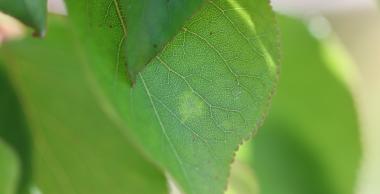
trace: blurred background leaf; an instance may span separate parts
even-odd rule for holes
[[[115,194],[122,193],[166,193],[166,179],[160,171],[142,156],[136,148],[131,145],[121,127],[112,117],[109,112],[104,111],[102,101],[98,101],[98,95],[94,95],[93,87],[89,73],[85,67],[86,58],[80,46],[80,42],[73,33],[73,27],[68,24],[65,18],[50,16],[50,31],[44,40],[29,38],[4,45],[0,52],[10,78],[20,96],[31,129],[34,142],[33,179],[37,186],[35,190],[40,190],[44,193],[58,194],[85,193],[98,194],[111,193]]]
[[[15,92],[10,83],[8,78],[5,73],[3,64],[0,64],[0,132],[0,138],[15,150],[15,153],[20,161],[20,180],[17,180],[18,189],[18,193],[27,193],[30,186],[30,181],[32,174],[31,164],[32,158],[32,147],[30,132],[26,124],[24,114],[23,114],[20,102],[19,102]]]
[[[226,194],[259,194],[259,186],[257,183],[257,181],[252,168],[248,165],[238,160],[235,160],[232,165],[231,163],[231,168],[228,186],[227,189]]]
[[[0,193],[3,194],[15,194],[17,190],[18,182],[18,181],[20,177],[20,167],[19,160],[15,152],[0,138],[0,189]]]
[[[278,17],[283,39],[283,67],[277,94],[274,98],[271,111],[264,125],[250,146],[252,154],[249,161],[255,170],[259,185],[261,194],[347,194],[354,193],[354,189],[361,155],[361,151],[358,119],[352,97],[348,89],[330,70],[322,57],[321,44],[311,36],[304,25],[300,22],[289,18]]]
[[[363,146],[363,159],[360,171],[359,179],[357,187],[358,193],[363,194],[375,194],[380,193],[380,140],[380,124],[379,120],[380,110],[380,54],[380,13],[378,5],[371,8],[347,12],[340,14],[329,15],[328,17],[334,30],[339,37],[348,54],[350,54],[352,61],[357,69],[358,81],[352,88],[354,92],[359,112],[361,127],[361,138]]]

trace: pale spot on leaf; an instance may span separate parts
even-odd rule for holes
[[[200,117],[205,110],[206,107],[203,101],[191,91],[187,91],[183,93],[184,94],[180,97],[179,104],[179,109],[181,117],[181,121],[184,122]]]

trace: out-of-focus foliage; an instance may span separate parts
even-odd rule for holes
[[[15,194],[17,189],[18,181],[20,177],[20,168],[19,161],[17,156],[9,146],[0,138],[0,189],[0,193],[3,194]]]
[[[353,193],[360,159],[360,144],[358,130],[358,121],[352,97],[346,86],[330,72],[321,56],[321,51],[319,42],[312,38],[303,24],[291,19],[280,17],[279,21],[283,39],[283,64],[281,80],[267,121],[254,140],[252,165],[255,169],[262,194],[348,194]]]
[[[44,40],[31,38],[16,42],[9,43],[1,49],[0,55],[4,59],[6,69],[19,95],[29,121],[34,142],[33,159],[33,181],[43,193],[60,194],[99,194],[110,193],[114,194],[137,193],[167,193],[165,178],[131,143],[127,138],[124,127],[118,123],[106,109],[106,101],[98,101],[101,95],[94,84],[92,75],[87,66],[87,62],[80,45],[80,40],[75,36],[74,28],[67,23],[66,19],[50,17],[49,33]]]
[[[0,11],[1,11],[14,17],[18,19],[25,24],[35,29],[37,35],[41,36],[45,33],[47,5],[47,0],[0,0]]]
[[[244,163],[239,161],[235,161],[231,166],[231,170],[230,175],[228,187],[226,193],[227,194],[259,194],[259,186],[257,183],[257,181],[252,168],[248,165]]]
[[[2,63],[0,66],[0,139],[10,146],[17,156],[17,160],[20,160],[20,176],[18,180],[17,178],[18,193],[27,193],[30,186],[30,181],[32,174],[31,163],[32,157],[31,159],[32,146],[29,131],[27,127],[22,109],[14,90],[11,85],[4,71]]]

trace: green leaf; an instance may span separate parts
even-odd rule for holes
[[[354,193],[361,152],[358,119],[353,99],[348,89],[329,69],[322,56],[321,44],[310,35],[304,25],[288,18],[281,18],[279,23],[282,31],[284,53],[283,68],[277,94],[274,98],[272,108],[266,122],[253,143],[253,165],[257,176],[262,194],[334,194],[339,193],[350,194]]]
[[[27,193],[29,189],[32,174],[31,165],[32,158],[31,157],[31,139],[28,127],[26,125],[24,115],[21,108],[20,104],[13,88],[9,82],[9,80],[4,71],[3,64],[0,64],[0,131],[0,138],[15,150],[15,154],[17,155],[20,160],[21,168],[22,169],[18,183],[18,193]]]
[[[35,29],[37,35],[42,36],[45,34],[46,17],[47,7],[47,1],[45,0],[0,0],[0,11],[1,11],[14,17],[18,19],[23,23]]]
[[[125,1],[119,1],[121,5],[126,3],[125,18],[121,9],[118,11],[122,12],[119,16],[125,31],[126,51],[126,57],[127,71],[130,79],[135,83],[137,74],[156,56],[173,37],[177,34],[184,24],[202,4],[204,0],[152,0],[129,0]],[[116,9],[123,6],[118,4],[116,0],[112,2]]]
[[[0,140],[0,189],[0,193],[5,194],[14,194],[16,193],[19,176],[20,167],[19,165],[19,161],[17,156],[9,146],[1,139]]]
[[[248,138],[257,128],[262,121],[275,85],[279,61],[276,29],[273,15],[267,0],[253,0],[222,1],[209,1],[182,28],[172,41],[168,43],[163,51],[153,59],[138,77],[135,85],[132,89],[121,74],[120,62],[124,59],[122,46],[124,39],[123,30],[117,17],[117,11],[104,5],[104,1],[97,1],[90,4],[68,1],[69,15],[78,28],[83,39],[82,43],[87,45],[88,50],[95,50],[103,55],[103,62],[97,62],[95,54],[90,60],[92,72],[98,76],[96,85],[103,88],[109,102],[128,127],[131,136],[145,152],[170,174],[186,193],[206,194],[222,193],[226,186],[230,163],[233,158],[233,153],[244,138]],[[88,12],[83,12],[87,8]]]
[[[226,192],[226,194],[259,194],[259,186],[257,182],[256,178],[250,166],[244,163],[239,161],[236,161],[232,164],[231,169],[231,174],[229,180],[228,188]]]
[[[126,137],[125,127],[113,118],[111,114],[102,108],[108,104],[104,101],[99,101],[100,96],[93,82],[91,72],[86,69],[88,62],[81,47],[80,40],[76,38],[73,27],[61,18],[50,17],[51,25],[50,32],[44,40],[29,38],[23,41],[7,44],[1,51],[1,55],[6,63],[6,67],[12,81],[21,97],[32,132],[34,145],[33,161],[34,179],[37,186],[43,193],[66,194],[79,194],[84,193],[99,194],[110,193],[114,194],[137,193],[167,193],[165,177],[149,162],[135,148]]]

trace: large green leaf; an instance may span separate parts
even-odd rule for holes
[[[15,150],[15,152],[20,160],[21,165],[21,169],[20,180],[17,180],[18,186],[18,193],[27,193],[30,187],[30,181],[32,172],[31,167],[31,144],[29,131],[26,125],[24,116],[19,102],[14,90],[9,82],[8,78],[5,73],[2,64],[0,64],[0,131],[0,138]]]
[[[130,133],[142,149],[172,176],[186,193],[222,193],[226,185],[230,163],[234,152],[243,139],[248,137],[255,131],[262,120],[275,84],[277,73],[278,56],[276,30],[273,15],[267,0],[222,0],[218,1],[209,1],[185,25],[172,41],[167,44],[164,50],[149,63],[147,68],[140,74],[134,87],[130,88],[122,74],[120,63],[123,59],[122,45],[124,37],[123,30],[117,18],[117,10],[109,9],[103,5],[104,1],[97,1],[90,4],[68,1],[69,15],[81,31],[83,42],[91,50],[96,50],[104,55],[102,63],[96,62],[92,56],[92,72],[99,77],[96,84],[103,88],[114,110],[127,125]]]
[[[0,11],[1,11],[14,17],[18,19],[25,24],[35,29],[37,34],[41,36],[45,33],[46,14],[47,8],[46,0],[0,0]]]
[[[94,92],[93,77],[86,68],[88,61],[81,47],[80,40],[72,33],[75,28],[67,24],[65,20],[51,17],[50,32],[44,40],[29,38],[23,41],[11,43],[1,50],[1,55],[5,60],[10,77],[21,97],[32,131],[34,142],[34,176],[34,180],[37,186],[43,193],[66,194],[99,194],[110,193],[114,194],[137,193],[166,193],[166,184],[165,177],[137,151],[126,137],[124,127],[114,120],[110,114],[102,109],[106,102],[98,100],[101,96]]]
[[[254,141],[253,163],[262,194],[350,194],[354,193],[355,184],[360,158],[360,139],[357,115],[352,97],[348,89],[329,69],[322,57],[321,44],[310,35],[302,23],[282,17],[279,21],[282,32],[284,53],[283,58],[283,69],[280,83],[278,88],[278,92],[273,101],[272,109],[266,122]]]
[[[0,189],[0,193],[3,194],[16,194],[17,187],[20,174],[19,172],[20,170],[20,166],[19,161],[17,156],[9,146],[0,138]]]

